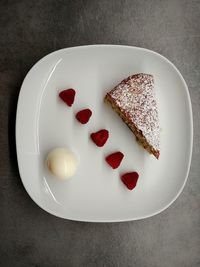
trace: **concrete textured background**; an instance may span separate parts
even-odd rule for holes
[[[95,266],[179,267],[196,267],[200,265],[200,146],[200,0],[152,0],[148,1],[142,0],[84,0],[80,1],[56,0],[38,0],[28,1],[0,0],[0,171],[0,266],[40,267],[63,266]],[[157,51],[171,60],[179,69],[183,75],[188,85],[192,101],[194,117],[194,144],[193,155],[189,179],[183,192],[173,205],[157,216],[144,220],[132,222],[104,224],[74,222],[57,218],[41,210],[30,198],[23,187],[18,172],[15,147],[15,115],[18,95],[22,81],[28,71],[40,58],[53,51],[66,47],[95,43],[116,44],[124,44],[144,47]]]

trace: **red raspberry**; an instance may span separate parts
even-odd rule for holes
[[[114,153],[113,153],[107,156],[106,159],[105,159],[108,164],[114,169],[118,168],[121,163],[122,160],[124,156],[124,154],[119,151]]]
[[[76,114],[76,119],[82,124],[86,124],[89,120],[92,114],[92,111],[89,109],[84,109],[80,111]]]
[[[70,108],[74,102],[75,95],[76,93],[74,89],[71,88],[69,89],[64,90],[59,93],[59,96]]]
[[[109,132],[105,129],[103,129],[95,133],[92,133],[90,136],[94,143],[99,147],[105,146],[104,145],[106,142],[109,136]]]
[[[129,190],[131,190],[136,186],[139,176],[140,175],[136,172],[129,172],[131,173],[126,173],[121,176],[121,178],[122,182],[126,185]]]

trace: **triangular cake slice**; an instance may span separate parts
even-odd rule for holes
[[[135,135],[137,140],[148,152],[152,154],[158,159],[160,154],[160,149],[159,145],[160,141],[160,129],[159,124],[157,102],[156,103],[154,84],[154,79],[152,75],[140,73],[130,76],[122,81],[113,89],[105,95],[105,101],[111,104],[112,107],[119,115],[128,126]]]

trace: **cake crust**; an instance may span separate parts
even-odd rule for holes
[[[106,94],[105,99],[119,115],[135,135],[137,140],[148,152],[152,154],[158,159],[160,154],[160,129],[159,124],[157,103],[156,101],[153,76],[149,74],[140,73],[130,76],[122,81],[115,87],[111,91]]]

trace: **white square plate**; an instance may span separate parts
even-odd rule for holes
[[[172,63],[162,56],[152,51],[143,48],[109,45],[94,45],[59,50],[41,59],[28,73],[21,88],[18,104],[16,126],[16,139],[18,162],[21,178],[28,193],[39,206],[50,213],[63,218],[84,221],[107,222],[134,220],[148,217],[157,214],[169,206],[180,194],[185,184],[188,174],[191,160],[193,133],[192,111],[190,99],[186,83],[180,73]],[[132,74],[143,72],[154,75],[161,129],[161,153],[159,161],[150,155],[141,147],[137,144],[132,133],[115,112],[107,105],[103,101],[105,94],[122,80]],[[67,147],[75,151],[79,156],[80,160],[76,175],[68,181],[60,181],[50,175],[45,165],[45,159],[48,151],[56,147]],[[120,180],[120,173],[136,170],[140,175],[137,186],[133,191],[129,191]],[[90,133],[103,128],[108,129],[111,137],[103,148],[96,147],[90,139]],[[104,161],[105,155],[117,150],[122,151],[125,156],[121,166],[113,171]],[[76,91],[76,97],[74,105],[70,108],[61,101],[58,96],[60,90],[73,87]],[[75,120],[76,111],[88,107],[94,112],[88,124],[82,125]]]

